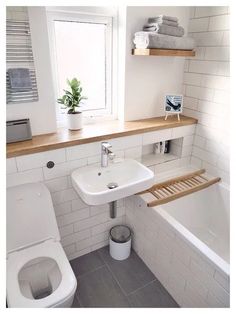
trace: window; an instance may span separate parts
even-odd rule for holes
[[[67,89],[66,79],[78,78],[81,82],[83,90],[83,95],[89,98],[83,102],[81,109],[85,116],[109,116],[114,115],[113,97],[112,70],[112,47],[113,42],[112,17],[106,17],[94,15],[67,13],[52,13],[48,13],[49,21],[49,30],[51,34],[51,47],[54,72],[55,89],[58,97],[62,95],[63,89]],[[60,105],[57,103],[57,114],[58,120],[63,120],[63,114],[64,110],[60,109]]]

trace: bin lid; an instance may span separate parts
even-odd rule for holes
[[[128,241],[131,237],[131,231],[127,226],[123,225],[119,225],[112,227],[110,230],[110,236],[113,241],[119,243],[124,243]]]

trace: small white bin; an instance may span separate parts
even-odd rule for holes
[[[118,225],[111,228],[110,233],[109,246],[110,254],[113,259],[119,260],[123,260],[127,259],[130,255],[131,247],[131,230],[126,226],[122,225]]]

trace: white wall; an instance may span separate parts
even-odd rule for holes
[[[199,167],[206,168],[208,172],[221,177],[223,181],[229,183],[230,133],[230,104],[229,93],[230,73],[229,54],[230,50],[229,45],[229,7],[196,7],[191,9],[191,16],[189,24],[189,36],[196,38],[197,48],[197,53],[196,57],[187,59],[185,64],[184,83],[185,96],[184,107],[184,114],[194,117],[198,119],[192,154],[191,162]]]
[[[52,77],[51,64],[49,52],[49,47],[47,29],[45,7],[28,7],[28,13],[26,7],[7,7],[7,18],[26,20],[29,18],[31,31],[31,36],[34,59],[39,97],[37,102],[17,104],[11,104],[7,105],[7,120],[11,120],[23,118],[30,118],[31,123],[32,133],[34,135],[54,132],[56,128],[55,100]]]
[[[146,7],[127,7],[126,47],[125,91],[125,99],[124,116],[125,120],[132,120],[164,115],[164,95],[167,93],[182,93],[182,88],[184,65],[185,58],[175,57],[151,57],[131,56],[131,50],[134,46],[132,42],[134,32],[141,30],[148,17],[164,14],[178,17],[180,24],[184,27],[187,33],[187,28],[189,16],[189,7]]]
[[[72,12],[89,13],[87,14],[97,15],[112,16],[116,16],[117,12],[117,7],[113,6],[48,6],[47,5],[46,10],[50,12],[51,11]]]

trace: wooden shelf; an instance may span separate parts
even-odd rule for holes
[[[138,134],[160,130],[169,128],[173,128],[187,125],[196,124],[197,120],[193,118],[182,115],[180,121],[177,120],[176,116],[169,117],[167,121],[164,117],[151,118],[133,121],[128,121],[124,122],[116,120],[103,122],[104,123],[97,123],[89,125],[84,125],[82,130],[75,131],[71,131],[64,128],[60,128],[55,133],[33,136],[32,140],[15,143],[7,144],[7,158],[13,157],[56,149],[88,143],[126,136]]]
[[[138,48],[140,49],[132,49],[132,55],[139,56],[167,56],[180,57],[184,57],[186,56],[191,57],[195,56],[195,51],[193,50],[186,50],[168,49],[153,49],[155,48],[149,49],[144,49]]]

